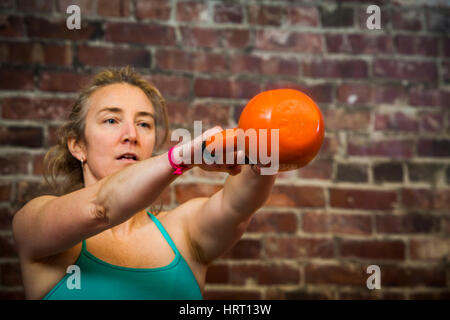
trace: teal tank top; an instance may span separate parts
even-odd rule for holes
[[[79,268],[80,282],[80,288],[68,289],[67,280],[75,273],[67,273],[42,300],[140,300],[148,299],[163,300],[202,300],[201,291],[191,269],[176,247],[174,243],[162,225],[154,215],[147,211],[147,212],[175,253],[173,261],[168,265],[157,268],[131,268],[113,265],[101,260],[90,253],[86,248],[86,241],[83,239],[81,252],[75,263]],[[73,277],[69,281],[72,283]]]

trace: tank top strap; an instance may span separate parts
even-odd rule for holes
[[[178,250],[175,245],[170,236],[165,229],[159,220],[149,211],[147,211],[148,214],[152,220],[156,225],[159,230],[162,234],[168,243],[171,247],[175,254],[177,255],[179,254]]]

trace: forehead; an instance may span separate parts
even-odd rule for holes
[[[119,83],[117,84],[112,84],[98,89],[90,96],[88,105],[89,105],[88,117],[97,115],[102,109],[109,108],[119,108],[126,112],[138,113],[143,111],[154,114],[154,107],[144,91],[137,87],[124,83]]]

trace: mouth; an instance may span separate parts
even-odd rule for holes
[[[116,159],[122,162],[129,162],[131,163],[136,162],[138,161],[138,157],[134,154],[128,153],[127,154],[123,154]]]

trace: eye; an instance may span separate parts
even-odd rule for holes
[[[153,126],[151,124],[147,123],[140,123],[140,125],[144,125],[144,127],[150,128]]]
[[[106,120],[105,119],[104,123],[112,124],[116,122],[116,120],[111,118]],[[114,122],[111,122],[112,121]]]

